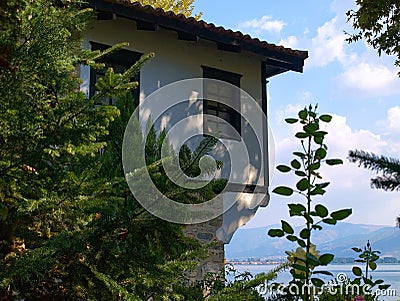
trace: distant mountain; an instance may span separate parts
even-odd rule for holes
[[[322,231],[315,232],[315,237],[314,241],[320,251],[333,253],[338,257],[356,257],[355,252],[350,249],[353,247],[363,247],[369,239],[374,250],[378,250],[382,252],[381,257],[395,257],[400,259],[400,229],[394,227],[359,224],[355,224],[339,222],[336,226],[332,226],[326,225]],[[256,257],[285,256],[285,251],[295,249],[297,245],[288,241],[284,238],[271,238],[267,235],[268,229],[280,227],[278,225],[270,225],[272,226],[245,229],[241,228],[237,231],[229,244],[225,246],[225,255],[228,259]],[[296,227],[296,233],[302,228]]]

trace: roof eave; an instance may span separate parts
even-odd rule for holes
[[[225,29],[223,34],[221,28],[213,27],[202,21],[195,21],[194,18],[187,18],[182,15],[178,15],[158,9],[152,9],[151,13],[148,7],[125,2],[115,2],[115,0],[89,0],[88,5],[98,11],[114,13],[122,17],[136,21],[149,22],[155,24],[155,28],[161,27],[178,32],[180,35],[185,34],[217,43],[219,49],[237,52],[245,51],[264,56],[271,71],[266,73],[268,78],[283,72],[290,71],[303,72],[304,61],[308,56],[307,51],[293,51],[283,47],[270,44],[254,39],[247,39],[235,37],[238,33]]]

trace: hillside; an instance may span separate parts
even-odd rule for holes
[[[395,257],[400,258],[400,229],[394,227],[345,223],[341,222],[335,226],[326,226],[324,230],[316,232],[314,240],[320,251],[332,253],[339,257],[353,257],[355,253],[350,249],[353,247],[362,247],[369,239],[374,250],[379,250],[382,252],[381,257]],[[266,227],[243,229],[238,229],[234,236],[229,244],[225,246],[225,255],[227,259],[254,257],[284,256],[284,251],[293,249],[297,247],[296,243],[292,243],[283,238],[279,239],[268,237],[267,232],[270,228],[278,227],[278,225],[273,225]]]

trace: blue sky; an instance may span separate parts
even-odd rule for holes
[[[347,221],[355,223],[394,225],[394,217],[400,213],[400,192],[386,192],[371,189],[369,181],[375,173],[350,164],[346,158],[349,149],[361,149],[394,157],[400,157],[400,80],[397,76],[398,70],[393,66],[394,58],[386,56],[378,57],[377,53],[363,42],[349,45],[344,41],[346,37],[344,31],[351,32],[352,28],[346,21],[346,11],[354,6],[354,0],[325,0],[287,1],[255,0],[244,2],[238,2],[223,0],[195,0],[196,12],[203,11],[203,20],[257,37],[268,42],[296,49],[308,50],[309,54],[303,74],[291,72],[272,78],[268,86],[269,102],[269,122],[274,134],[276,159],[276,163],[288,163],[291,159],[290,153],[300,146],[293,136],[295,129],[283,122],[284,118],[296,115],[297,111],[306,105],[318,103],[320,113],[331,113],[334,118],[328,129],[327,142],[330,156],[344,159],[345,163],[342,167],[333,167],[323,170],[323,177],[332,183],[324,197],[318,200],[324,203],[332,210],[353,207],[353,214]],[[277,223],[282,219],[288,219],[286,203],[297,200],[272,195],[270,205],[264,209],[260,209],[254,219],[245,226],[254,227]],[[293,180],[275,173],[271,187],[286,184],[294,184]]]

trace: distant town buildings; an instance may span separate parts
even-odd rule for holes
[[[225,262],[235,265],[272,265],[279,264],[286,261],[286,257],[280,257],[274,256],[272,257],[252,257],[244,258],[226,259]],[[356,258],[348,257],[335,257],[331,264],[354,264]],[[400,264],[400,259],[393,257],[382,257],[376,262],[379,264]]]

